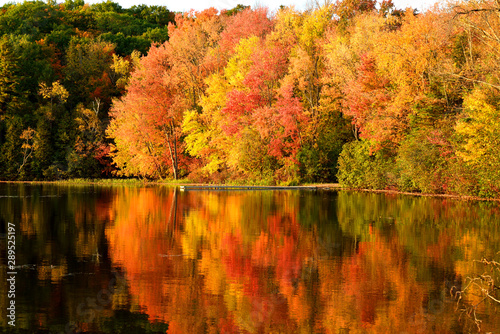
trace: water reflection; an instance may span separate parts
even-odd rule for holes
[[[166,187],[73,187],[0,184],[0,222],[3,229],[7,222],[17,223],[17,262],[27,266],[19,269],[18,284],[22,289],[16,298],[19,328],[69,332],[75,330],[113,333],[127,328],[128,332],[147,333],[406,333],[447,333],[478,332],[475,324],[464,317],[460,320],[456,302],[449,293],[452,286],[459,287],[478,270],[472,259],[495,258],[500,248],[499,214],[497,204],[460,202],[455,200],[347,192],[251,191],[215,192],[182,192]],[[482,331],[493,331],[500,326],[499,308],[478,295],[466,294],[462,305],[475,305]],[[8,329],[5,313],[7,300],[4,292],[1,299],[1,328]],[[1,291],[6,291],[5,269],[1,271],[0,280]],[[6,244],[2,238],[2,263],[5,264]]]

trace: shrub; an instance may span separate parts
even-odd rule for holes
[[[447,152],[443,146],[439,144],[439,141],[435,141],[430,137],[435,135],[433,132],[419,131],[408,136],[404,142],[399,146],[396,162],[399,176],[398,181],[398,188],[404,191],[420,191],[426,193],[444,193],[449,189],[447,176],[448,172]]]
[[[370,152],[371,145],[369,141],[355,141],[344,145],[338,161],[338,172],[337,176],[340,184],[344,186],[359,188],[377,189],[392,188],[394,185],[395,174],[394,176],[394,159],[388,154],[381,150],[374,153]]]

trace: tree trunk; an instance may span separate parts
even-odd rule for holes
[[[178,178],[178,164],[177,147],[177,142],[175,136],[174,137],[174,159],[175,163],[174,170],[174,175],[176,181]]]
[[[167,141],[169,149],[172,165],[174,177],[175,180],[179,179],[178,178],[177,152],[176,142],[173,125],[171,124],[170,130],[170,134],[168,131],[165,131],[167,136]],[[173,148],[172,150],[172,145],[170,141],[171,137],[173,140]]]

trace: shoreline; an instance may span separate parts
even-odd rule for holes
[[[419,193],[413,192],[406,192],[397,190],[377,189],[366,189],[356,188],[342,187],[338,189],[352,191],[380,193],[395,195],[403,195],[419,197],[427,197],[444,198],[460,200],[465,201],[474,201],[495,202],[500,202],[500,198],[485,198],[481,197],[464,195],[448,194]]]
[[[401,195],[421,197],[427,197],[444,198],[469,201],[500,202],[500,198],[486,198],[474,196],[447,194],[422,193],[385,189],[372,189],[344,187],[337,183],[317,183],[305,184],[294,186],[274,186],[254,184],[233,183],[223,184],[198,183],[187,180],[167,181],[152,181],[136,179],[72,179],[70,180],[44,181],[10,181],[0,180],[0,184],[6,183],[15,184],[36,184],[69,185],[92,185],[115,186],[147,186],[151,185],[162,186],[206,186],[210,187],[225,186],[233,187],[234,186],[253,186],[265,188],[268,187],[270,188],[277,187],[285,189],[296,190],[301,188],[308,189],[315,187],[319,190],[344,190],[344,191],[380,193],[394,195]]]

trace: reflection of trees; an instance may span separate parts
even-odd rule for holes
[[[284,326],[287,322],[287,299],[279,290],[301,291],[308,292],[301,279],[303,258],[310,257],[311,239],[302,233],[296,217],[296,203],[289,201],[279,208],[273,195],[262,193],[181,193],[179,200],[173,191],[158,196],[157,189],[145,188],[117,196],[114,206],[117,212],[114,226],[108,233],[113,261],[124,268],[130,281],[130,289],[139,307],[143,307],[151,318],[169,322],[169,332],[201,331],[205,328],[237,328],[249,332],[265,332],[273,326]],[[170,217],[183,217],[174,223]],[[295,302],[299,310],[302,303]]]
[[[99,292],[107,287],[113,276],[109,260],[105,229],[108,222],[114,219],[110,210],[110,203],[113,197],[114,189],[89,186],[41,185],[0,184],[0,215],[0,223],[14,222],[16,226],[16,261],[18,265],[16,286],[20,292],[16,295],[16,311],[18,320],[16,327],[33,332],[40,328],[54,332],[65,331],[65,326],[71,322],[75,323],[77,328],[93,331],[103,330],[102,323],[107,320],[111,326],[114,320],[111,305],[98,303],[97,298]],[[5,308],[1,308],[0,317],[5,320]],[[5,245],[2,241],[0,248],[3,255]],[[112,298],[119,298],[116,293]],[[91,317],[93,321],[85,321]],[[97,303],[95,308],[91,303]]]
[[[383,195],[342,193],[338,195],[326,193],[303,194],[291,192],[190,192],[178,194],[154,188],[122,192],[113,203],[117,218],[113,228],[108,231],[113,260],[126,270],[133,298],[138,308],[146,311],[151,318],[168,322],[172,333],[206,329],[249,332],[337,332],[347,328],[353,333],[399,331],[452,333],[457,325],[452,303],[446,291],[457,280],[453,265],[457,259],[455,235],[464,235],[459,228],[473,217],[477,224],[485,225],[480,218],[485,208],[459,202],[404,197],[388,199]]]
[[[427,304],[431,302],[428,292],[428,288],[416,281],[416,268],[410,265],[407,252],[397,242],[395,237],[386,240],[375,230],[372,236],[378,241],[370,242],[360,242],[356,254],[340,262],[321,261],[319,266],[320,277],[324,277],[321,283],[321,295],[325,304],[325,309],[323,322],[329,333],[336,333],[345,329],[349,329],[355,333],[383,333],[394,332],[423,333],[428,332],[432,326],[441,326],[438,333],[454,333],[448,323],[434,322],[442,313],[437,315],[431,314]],[[437,302],[444,305],[442,299],[434,299],[432,303]]]
[[[457,309],[461,314],[462,321],[467,325],[480,332],[492,332],[496,329],[495,325],[490,324],[500,323],[500,316],[498,312],[500,309],[500,289],[499,285],[500,279],[500,262],[483,258],[481,261],[473,261],[469,264],[472,268],[470,276],[465,277],[464,282],[462,287],[453,286],[449,291],[457,301]],[[486,315],[490,318],[483,326],[483,319]]]
[[[483,203],[469,203],[439,199],[370,194],[315,192],[180,192],[164,187],[131,188],[127,187],[107,188],[21,187],[22,199],[0,202],[3,221],[19,221],[21,262],[38,264],[25,281],[40,280],[40,285],[26,286],[27,293],[42,296],[29,310],[26,322],[53,328],[69,319],[77,321],[81,328],[96,331],[120,331],[119,321],[130,321],[141,331],[150,324],[168,323],[168,333],[211,332],[237,332],[248,333],[287,332],[337,333],[348,329],[352,333],[384,333],[392,331],[414,333],[453,333],[467,325],[458,321],[454,300],[449,295],[450,286],[458,285],[474,272],[469,260],[492,256],[500,244],[500,230],[493,222],[498,221],[495,206]],[[111,304],[97,310],[93,321],[84,321],[78,311],[79,303],[91,299],[108,285],[115,267],[126,276],[127,285],[113,294]],[[491,308],[481,305],[477,308],[485,328],[497,321]],[[481,300],[472,295],[463,297],[466,305],[473,305]],[[36,310],[46,307],[47,312],[40,314]],[[77,271],[91,275],[74,275]],[[60,197],[41,197],[54,194]]]
[[[398,301],[414,294],[420,288],[422,308],[415,315],[424,315],[419,321],[414,314],[409,318],[399,312],[399,318],[424,325],[427,331],[442,332],[452,331],[459,316],[455,311],[449,293],[451,286],[460,286],[463,279],[473,272],[469,264],[472,259],[492,255],[500,247],[500,231],[494,222],[499,221],[496,205],[489,203],[474,203],[438,198],[420,198],[396,195],[390,196],[378,194],[339,193],[339,222],[345,234],[354,235],[360,242],[356,257],[368,249],[371,253],[380,246],[380,241],[391,246],[389,250],[385,249],[371,255],[370,259],[375,259],[374,255],[382,254],[386,257],[395,252],[404,254],[403,261],[390,265],[379,263],[371,266],[364,262],[355,267],[363,272],[370,268],[385,268],[384,272],[396,267],[402,268],[412,274],[407,277],[400,277],[401,281],[410,286],[415,285],[411,292],[401,295],[403,286],[395,290]],[[370,272],[369,287],[376,279],[378,269]],[[491,316],[493,312],[482,307],[481,311]],[[489,324],[499,323],[494,318],[490,318]],[[389,283],[398,276],[390,275]],[[401,309],[408,309],[403,304],[394,313]],[[377,313],[381,313],[380,306],[376,306]],[[461,322],[456,328],[463,326],[468,327]],[[454,315],[446,318],[447,313]],[[357,281],[349,278],[349,282]]]

